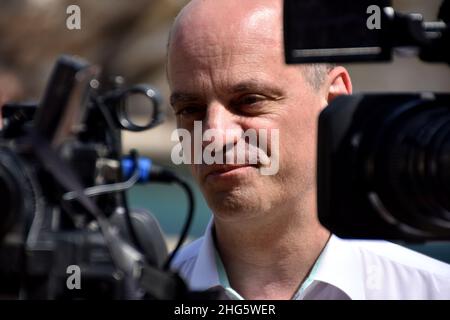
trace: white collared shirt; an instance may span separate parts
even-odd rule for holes
[[[387,241],[345,240],[332,235],[312,269],[309,275],[293,298],[298,299],[350,299],[354,300],[373,299],[450,299],[450,265],[444,263]],[[172,265],[172,269],[177,270],[187,283],[191,290],[202,291],[218,286],[224,287],[230,297],[234,299],[242,299],[242,297],[230,287],[215,246],[212,231],[213,221],[208,226],[205,235],[185,247],[177,254]]]

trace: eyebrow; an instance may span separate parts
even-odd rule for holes
[[[258,80],[248,80],[239,83],[231,87],[232,88],[228,91],[231,93],[252,92],[257,92],[270,94],[275,96],[279,96],[283,95],[281,89],[277,87]]]
[[[176,92],[174,93],[172,93],[170,97],[170,103],[173,107],[176,103],[185,102],[191,102],[198,101],[199,99],[197,95],[193,94]]]
[[[233,94],[246,92],[265,93],[277,97],[282,96],[282,90],[276,86],[270,85],[261,81],[255,80],[249,80],[238,83],[227,90],[227,92]],[[170,97],[170,103],[173,107],[177,103],[184,103],[195,102],[200,100],[199,95],[195,94],[178,92],[173,92]]]

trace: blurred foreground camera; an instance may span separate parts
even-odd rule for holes
[[[339,236],[346,238],[380,238],[418,241],[423,240],[450,240],[450,94],[418,93],[395,94],[364,94],[337,97],[321,114],[319,120],[318,153],[318,210],[321,223]],[[284,17],[286,62],[293,63],[388,61],[397,52],[417,54],[422,60],[430,62],[450,63],[450,0],[443,1],[437,21],[425,22],[420,14],[403,14],[395,12],[388,1],[304,1],[286,0]]]
[[[121,130],[142,131],[154,127],[162,121],[161,100],[157,91],[146,85],[126,87],[119,81],[100,84],[97,79],[98,68],[78,58],[63,55],[56,64],[42,101],[38,104],[9,104],[2,108],[3,124],[0,135],[0,298],[41,299],[172,299],[197,297],[196,293],[189,292],[180,277],[168,270],[171,260],[186,237],[193,216],[194,198],[188,184],[166,169],[154,165],[150,159],[137,156],[137,150],[126,156],[122,155]],[[146,183],[150,181],[176,183],[186,191],[189,199],[188,217],[175,249],[169,257],[159,224],[150,212],[128,208],[125,191],[137,183]],[[203,299],[218,298],[215,292],[197,293]],[[143,104],[130,104],[138,96]]]
[[[65,200],[64,196],[74,187],[113,186],[125,179],[121,170],[121,129],[137,130],[128,119],[131,115],[123,112],[128,94],[137,93],[147,96],[150,110],[148,123],[138,129],[144,130],[156,125],[162,120],[157,93],[150,87],[124,89],[113,83],[102,88],[96,79],[99,69],[80,59],[63,55],[56,64],[42,101],[38,104],[6,104],[2,110],[3,125],[0,134],[0,278],[2,285],[0,293],[3,297],[33,299],[84,298],[96,297],[111,298],[137,298],[136,284],[115,265],[97,218],[82,206],[77,199]],[[123,190],[119,192],[98,192],[90,201],[107,213],[104,218],[112,223],[118,214],[130,211]],[[153,252],[147,252],[156,267],[160,266],[154,261],[164,259],[167,254],[160,229],[157,225],[149,231],[161,239]],[[83,290],[70,290],[66,283],[68,272],[77,267],[83,275]],[[138,227],[136,215],[143,214],[136,212],[132,219]],[[126,222],[116,222],[117,229]]]

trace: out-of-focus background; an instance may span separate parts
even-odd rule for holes
[[[161,164],[171,166],[170,151],[175,143],[169,139],[175,127],[174,116],[167,102],[169,93],[165,78],[165,59],[167,38],[172,21],[180,9],[189,0],[95,0],[0,0],[0,105],[9,101],[40,100],[52,67],[57,57],[62,53],[78,55],[102,67],[104,74],[123,76],[128,84],[143,82],[148,83],[158,88],[165,99],[166,123],[145,133],[135,133],[123,132],[124,152],[135,147],[143,154],[151,157]],[[348,66],[356,92],[367,91],[409,91],[413,90],[436,91],[450,91],[449,67],[442,65],[423,64],[414,58],[397,58],[393,63],[357,64]],[[173,243],[182,227],[187,202],[182,191],[174,186],[156,185],[136,186],[128,193],[132,206],[147,208],[157,217],[168,239],[169,245]],[[201,235],[210,217],[210,213],[198,189],[193,182],[186,168],[175,168],[190,181],[195,190],[197,204],[196,215],[190,235],[191,239]],[[421,12],[428,20],[436,17],[441,0],[395,0],[393,7],[404,12]],[[450,262],[450,246],[443,242],[425,246],[417,245],[410,247]],[[66,26],[67,6],[77,4],[81,10],[81,30],[68,30]]]

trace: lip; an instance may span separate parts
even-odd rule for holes
[[[204,175],[204,180],[210,179],[213,178],[218,178],[232,176],[239,174],[245,170],[257,167],[254,165],[229,165],[223,164],[225,165],[209,165],[206,167],[206,171]]]

